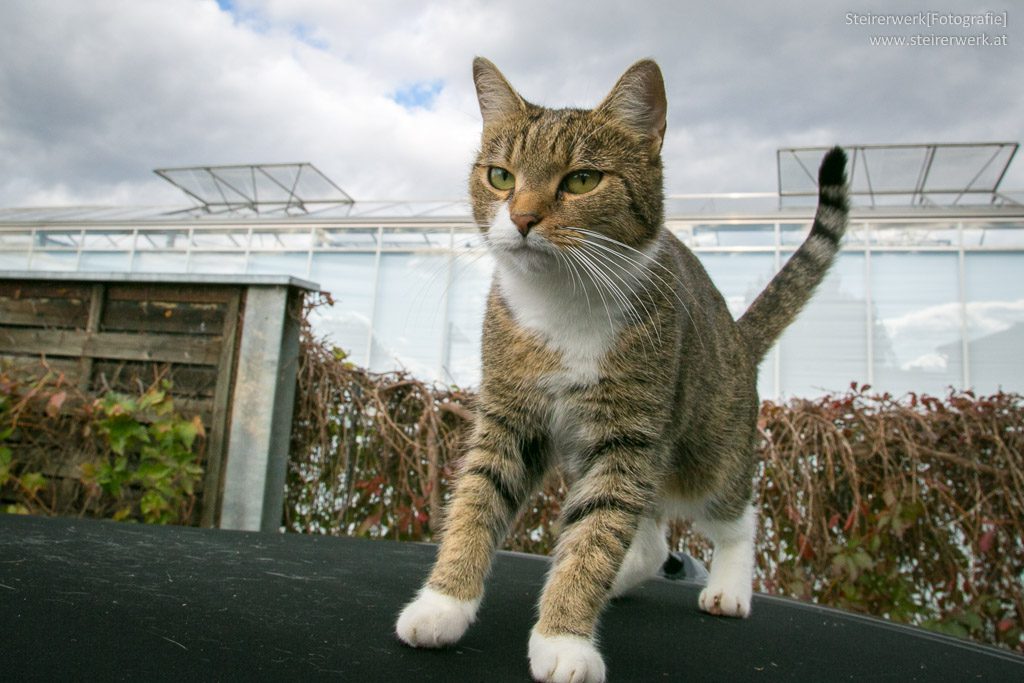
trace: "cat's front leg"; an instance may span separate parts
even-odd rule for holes
[[[554,554],[554,561],[541,597],[539,619],[531,634],[529,649],[531,672],[535,680],[562,683],[598,683],[605,680],[606,667],[593,639],[599,615],[608,599],[617,575],[643,515],[649,511],[654,495],[654,486],[641,483],[635,477],[627,481],[616,457],[612,456],[592,468],[573,488],[567,500],[563,514],[563,530]],[[631,453],[620,456],[632,459]]]
[[[403,642],[414,647],[442,647],[457,642],[474,620],[482,597],[485,577],[489,570],[495,549],[505,536],[510,522],[543,474],[543,460],[535,453],[529,453],[531,441],[509,433],[507,427],[489,421],[485,415],[478,421],[475,439],[477,445],[468,452],[447,513],[446,527],[435,564],[425,585],[414,600],[404,608],[396,624],[396,633]]]

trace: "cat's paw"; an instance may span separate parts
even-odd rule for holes
[[[403,642],[414,647],[437,648],[453,644],[459,640],[473,621],[480,601],[462,601],[440,593],[425,586],[413,601],[404,608],[396,624],[396,633]]]
[[[752,589],[749,582],[731,586],[711,581],[707,587],[703,589],[699,597],[699,605],[702,610],[712,615],[745,618],[749,616],[751,609]]]
[[[529,642],[529,654],[531,673],[535,681],[547,683],[604,683],[606,675],[605,665],[599,651],[589,640],[574,636],[543,636],[534,629]]]

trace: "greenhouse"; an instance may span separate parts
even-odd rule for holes
[[[464,201],[356,201],[309,163],[159,169],[157,173],[183,190],[191,204],[173,208],[79,207],[0,209],[0,270],[41,271],[286,274],[317,282],[336,302],[316,312],[315,327],[356,362],[378,371],[403,368],[424,379],[470,387],[480,380],[480,328],[493,265]],[[760,388],[763,397],[813,396],[863,382],[883,391],[945,393],[948,387],[984,392],[1024,390],[1024,193],[999,187],[1019,145],[1012,143],[978,144],[848,146],[854,209],[840,258],[805,312],[783,337],[761,367]],[[824,148],[779,149],[778,188],[771,192],[667,196],[667,227],[697,254],[738,316],[804,239],[814,212],[814,170]]]

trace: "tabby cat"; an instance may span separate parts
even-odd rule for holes
[[[491,62],[477,57],[473,72],[483,123],[481,146],[469,180],[473,214],[496,264],[483,330],[483,375],[475,424],[450,506],[437,560],[425,585],[396,621],[398,638],[411,646],[436,648],[456,643],[476,617],[493,554],[513,519],[551,467],[560,466],[573,483],[562,508],[561,531],[529,641],[530,669],[540,681],[603,681],[607,672],[594,640],[598,618],[607,601],[656,574],[668,555],[665,524],[679,515],[690,519],[714,544],[713,562],[698,607],[712,614],[746,618],[751,607],[755,512],[751,503],[759,402],[756,391],[757,365],[825,275],[845,230],[847,207],[844,151],[836,147],[826,155],[819,172],[819,205],[809,237],[737,322],[696,256],[663,226],[662,145],[666,128],[666,100],[661,72],[652,60],[631,66],[595,110],[542,108],[523,100]]]

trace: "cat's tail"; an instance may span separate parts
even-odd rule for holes
[[[825,275],[839,249],[840,241],[846,229],[849,207],[846,180],[846,153],[837,145],[826,154],[819,169],[819,201],[813,225],[808,237],[737,322],[739,329],[756,360],[761,360],[788,325],[792,323]]]

